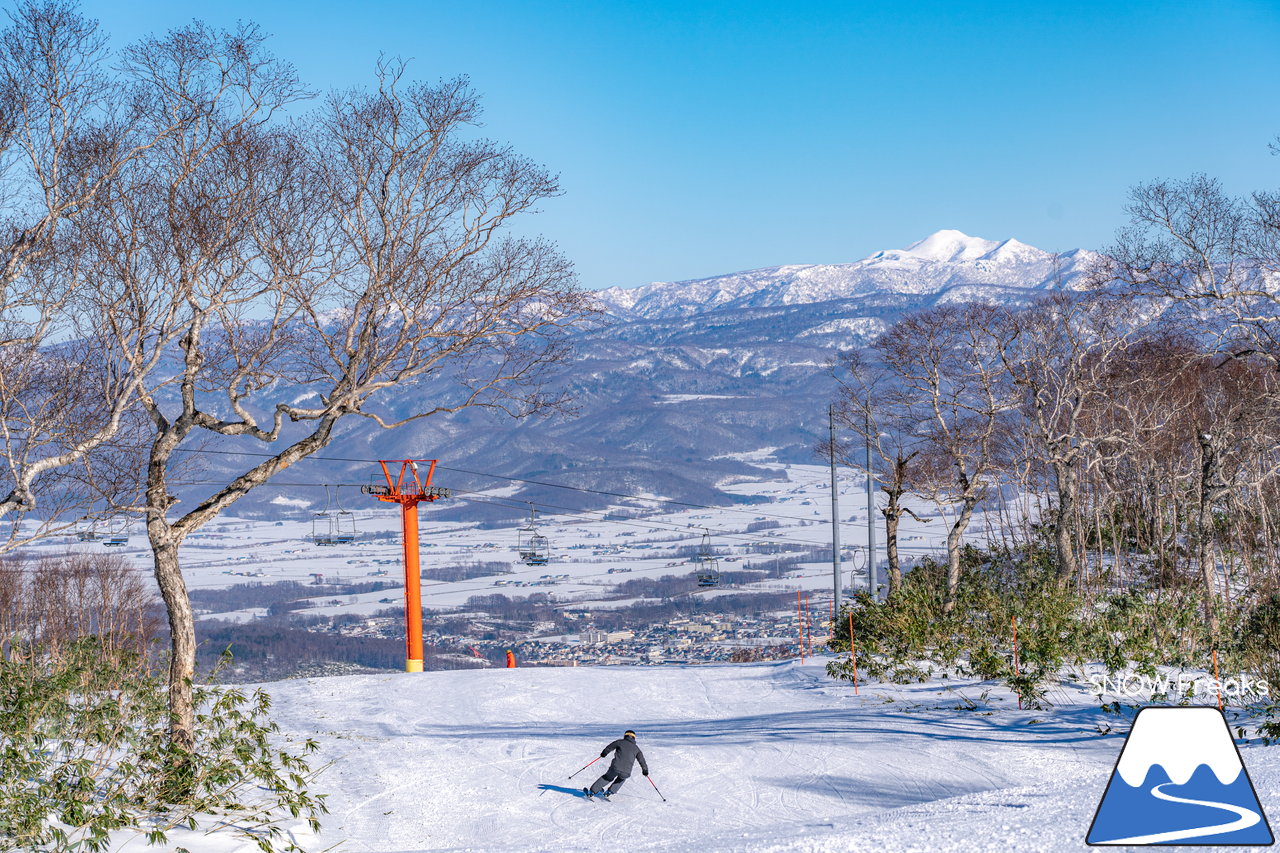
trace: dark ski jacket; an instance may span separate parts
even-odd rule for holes
[[[610,743],[601,753],[601,758],[606,757],[610,751],[616,751],[609,769],[620,777],[625,778],[629,777],[632,771],[634,763],[638,761],[644,774],[648,775],[649,770],[642,752],[636,744],[634,738],[627,736]]]

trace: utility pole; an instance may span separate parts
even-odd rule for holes
[[[451,495],[451,489],[430,486],[437,460],[380,460],[387,484],[362,486],[362,492],[374,496],[380,501],[398,503],[401,507],[403,534],[403,558],[405,575],[406,653],[406,672],[424,672],[424,650],[422,632],[422,614],[420,584],[418,502],[431,502]],[[425,479],[420,476],[418,466],[419,461],[430,464]],[[388,465],[400,464],[398,475],[394,475]]]
[[[874,480],[872,464],[872,439],[870,413],[870,395],[868,391],[865,426],[866,446],[866,484],[868,547],[868,559],[867,563],[868,579],[868,590],[873,600],[878,600],[877,587],[876,541],[875,532],[875,511]]]
[[[838,492],[836,466],[836,444],[834,422],[834,405],[829,406],[830,458],[832,522],[832,558],[834,589],[834,612],[839,615],[841,603],[841,590],[842,574],[840,548]]]

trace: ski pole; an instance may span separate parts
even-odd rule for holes
[[[568,778],[571,779],[579,773],[586,769],[601,759],[599,757],[590,762],[582,768],[569,776]]]
[[[666,798],[662,795],[660,791],[657,787],[652,778],[646,775],[646,777],[650,782],[654,789],[659,795],[663,802],[667,802]]]

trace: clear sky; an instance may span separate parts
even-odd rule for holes
[[[848,262],[949,227],[989,239],[1016,238],[1048,250],[1103,246],[1122,222],[1126,190],[1136,182],[1203,171],[1220,177],[1233,192],[1280,186],[1280,160],[1266,148],[1280,131],[1280,0],[1165,2],[802,2],[467,0],[171,3],[157,0],[89,0],[83,7],[121,42],[188,22],[193,14],[216,26],[252,19],[273,35],[273,46],[317,89],[366,84],[379,51],[413,59],[412,74],[429,79],[467,74],[485,98],[486,132],[561,174],[564,193],[527,226],[558,242],[589,288],[691,278],[779,264]]]

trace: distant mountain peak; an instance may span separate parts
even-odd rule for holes
[[[976,260],[992,252],[1001,246],[1000,242],[970,236],[958,230],[944,229],[936,232],[921,240],[911,244],[905,248],[904,252],[924,259],[947,262],[969,260]]]
[[[954,229],[943,229],[902,249],[883,250],[853,263],[789,265],[749,270],[694,280],[653,283],[632,288],[610,287],[596,293],[607,309],[626,319],[689,317],[710,311],[815,303],[841,299],[877,297],[908,301],[919,307],[938,300],[967,301],[996,295],[1072,288],[1085,279],[1083,273],[1093,254],[1081,249],[1058,256],[1011,238],[1000,241],[975,237]]]

